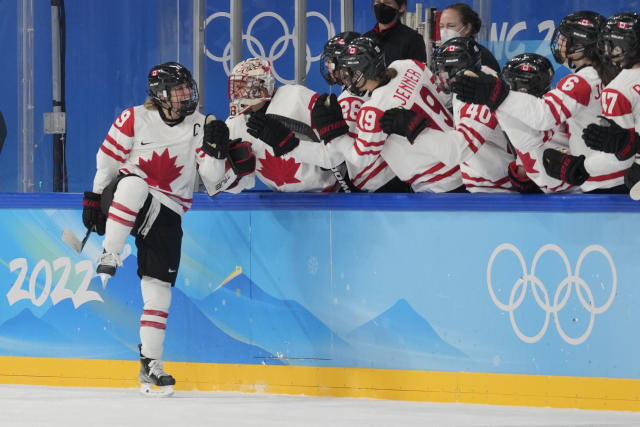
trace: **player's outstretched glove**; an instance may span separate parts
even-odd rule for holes
[[[251,149],[251,144],[238,138],[231,141],[230,140],[227,160],[238,178],[251,174],[255,171],[256,163],[256,158]]]
[[[558,151],[554,149],[546,149],[543,153],[543,164],[548,175],[567,183],[578,186],[584,183],[590,177],[584,166],[585,155],[575,156]]]
[[[398,107],[392,109],[386,110],[379,121],[380,126],[383,131],[388,134],[396,134],[404,136],[413,144],[417,136],[430,124],[430,120],[413,111]]]
[[[635,163],[625,172],[624,179],[624,183],[627,188],[632,189],[634,185],[640,182],[640,164]]]
[[[106,217],[101,208],[101,195],[93,192],[84,192],[82,217],[83,223],[87,229],[93,229],[100,235],[105,235]]]
[[[589,124],[583,131],[583,139],[586,145],[595,150],[611,153],[615,154],[616,158],[620,160],[626,160],[637,154],[640,148],[640,136],[632,129],[624,129],[612,120],[606,117],[600,116],[604,119],[603,124]]]
[[[218,159],[225,159],[228,153],[229,135],[229,130],[225,122],[220,120],[216,120],[214,115],[208,114],[205,119],[202,149],[205,153]]]
[[[536,183],[529,178],[526,174],[518,173],[518,168],[521,168],[523,166],[517,166],[515,160],[509,164],[508,169],[508,176],[513,188],[520,193],[527,194],[542,193],[542,190],[538,187]]]
[[[347,133],[349,128],[343,116],[341,107],[335,94],[323,94],[318,98],[313,107],[311,113],[311,119],[312,125],[317,131],[321,139],[326,143],[328,143],[335,138],[343,135]]]
[[[250,135],[263,141],[272,148],[276,156],[281,156],[295,149],[299,144],[299,139],[287,128],[277,120],[267,116],[261,112],[254,112],[247,122],[247,131]]]
[[[451,90],[456,94],[458,99],[466,103],[487,105],[493,113],[507,96],[510,90],[508,84],[503,80],[497,77],[481,72],[478,74],[470,71],[466,71],[455,76],[455,80],[451,84]]]

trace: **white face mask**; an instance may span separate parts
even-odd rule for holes
[[[460,31],[449,28],[443,28],[441,29],[440,30],[440,34],[441,42],[443,43],[449,40],[457,37],[461,37],[462,35]]]

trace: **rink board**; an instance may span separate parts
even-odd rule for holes
[[[227,390],[456,402],[630,410],[637,411],[640,392],[640,344],[634,331],[640,323],[637,256],[640,240],[633,226],[640,218],[640,205],[623,196],[403,195],[276,194],[256,193],[213,198],[197,195],[193,209],[184,216],[182,258],[168,323],[164,357],[168,371],[177,376],[178,389]],[[82,254],[78,256],[59,239],[63,228],[69,228],[82,237],[80,194],[0,195],[0,222],[4,243],[0,249],[5,298],[0,299],[0,382],[76,386],[135,387],[138,331],[141,308],[135,244],[129,239],[124,265],[104,290],[94,273],[101,240],[93,234]]]

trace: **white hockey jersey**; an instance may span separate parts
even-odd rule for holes
[[[260,180],[272,190],[282,192],[313,192],[332,191],[336,185],[336,179],[332,171],[318,166],[323,160],[316,158],[321,155],[326,157],[326,149],[311,126],[311,110],[319,94],[299,85],[283,85],[276,90],[264,114],[270,115],[283,123],[294,132],[301,142],[300,146],[291,152],[279,157],[275,156],[271,147],[262,141],[248,134],[246,123],[249,118],[249,113],[229,117],[226,122],[230,131],[230,139],[240,138],[251,143],[252,150],[256,157],[256,174]]]
[[[606,117],[610,118],[623,128],[633,130],[640,134],[640,69],[635,69],[623,69],[609,84],[604,90],[601,98],[602,114]],[[614,160],[617,161],[617,168],[623,176],[625,171],[629,168],[634,161],[634,157],[624,161],[618,161],[613,154],[601,153],[605,156],[614,156]],[[635,162],[640,164],[640,157],[636,154]],[[585,168],[587,168],[587,163],[585,160]]]
[[[379,121],[386,110],[397,107],[410,109],[430,119],[430,128],[440,132],[453,128],[453,119],[442,103],[439,92],[434,84],[435,78],[422,62],[412,60],[399,60],[392,63],[389,67],[397,70],[397,75],[386,84],[374,90],[369,101],[365,102],[358,113],[357,122],[357,135],[354,141],[349,160],[354,164],[358,165],[359,173],[351,177],[354,184],[360,188],[367,190],[378,188],[395,176],[412,185],[413,191],[447,192],[459,187],[462,183],[458,165],[446,165],[434,158],[432,154],[418,144],[410,144],[406,138],[395,135],[388,136],[380,129]]]
[[[93,185],[93,192],[101,194],[105,187],[120,173],[138,175],[148,183],[150,193],[170,209],[182,216],[191,207],[197,171],[209,191],[214,188],[223,189],[233,184],[236,178],[232,171],[228,173],[228,166],[224,160],[219,160],[207,155],[201,150],[203,131],[204,116],[198,112],[188,116],[179,124],[170,127],[163,121],[158,111],[140,105],[125,110],[114,121],[97,154],[97,170]]]
[[[520,120],[526,119],[526,124],[535,130],[542,131],[556,128],[562,123],[566,123],[569,137],[569,153],[578,156],[585,155],[585,168],[591,176],[580,188],[584,191],[590,191],[600,188],[609,188],[622,184],[624,172],[614,155],[593,150],[586,146],[582,138],[583,129],[589,124],[597,121],[597,116],[602,114],[600,105],[603,85],[595,69],[590,66],[586,66],[560,80],[554,89],[548,92],[541,98],[518,92],[512,91],[498,109],[500,113],[509,115]]]

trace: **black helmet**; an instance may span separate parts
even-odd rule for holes
[[[570,54],[582,52],[584,57],[590,58],[594,58],[598,56],[597,43],[598,33],[605,21],[605,17],[598,13],[590,11],[580,11],[569,14],[561,20],[553,35],[550,47],[556,62],[562,64],[566,60],[571,68],[575,68],[570,59],[565,59],[560,51],[560,35],[565,39],[565,57]]]
[[[607,19],[599,34],[598,41],[598,47],[606,60],[610,62],[618,68],[629,68],[640,61],[640,16],[632,12],[625,12],[614,15]],[[613,61],[620,58],[622,58],[618,61]]]
[[[180,106],[177,110],[178,114],[183,117],[187,116],[195,112],[199,99],[197,85],[188,69],[176,62],[167,62],[153,67],[150,71],[148,77],[148,93],[158,108],[164,108],[170,111],[173,107],[169,98],[171,89],[176,86],[183,84],[190,90],[190,98],[180,102]]]
[[[334,85],[339,83],[334,74],[337,66],[337,55],[343,51],[351,41],[361,36],[361,34],[356,32],[347,31],[338,34],[329,39],[325,44],[324,47],[320,62],[320,71],[326,82],[330,85]]]
[[[514,57],[507,62],[503,68],[501,76],[510,86],[512,90],[525,92],[535,96],[540,97],[551,89],[551,84],[554,74],[554,69],[551,63],[546,57],[533,53],[524,53]]]
[[[363,94],[363,90],[358,87],[361,82],[374,78],[384,72],[386,68],[384,52],[375,41],[367,37],[358,37],[348,44],[346,48],[337,55],[338,63],[338,75],[345,88],[357,95]]]
[[[439,88],[446,93],[450,93],[449,84],[450,79],[463,70],[470,70],[475,72],[479,72],[481,68],[481,51],[476,41],[471,37],[456,37],[443,43],[435,53],[433,57],[432,71],[436,77],[436,82]]]

